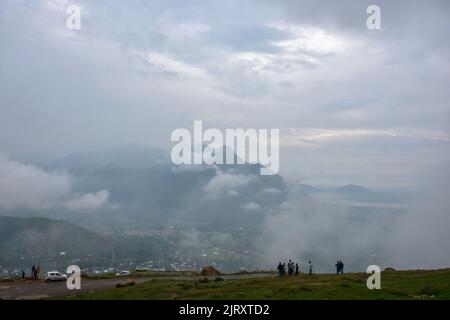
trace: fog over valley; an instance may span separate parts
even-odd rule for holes
[[[170,271],[199,270],[208,265],[224,272],[275,270],[280,262],[295,261],[303,274],[308,272],[309,260],[318,274],[336,273],[336,261],[343,260],[346,272],[366,272],[368,265],[399,269],[431,269],[450,268],[450,89],[449,1],[329,0],[168,1],[0,0],[0,278],[20,277],[22,270],[29,274],[33,265],[40,265],[44,271],[65,271],[68,265],[78,265],[86,273],[100,275],[142,268]]]

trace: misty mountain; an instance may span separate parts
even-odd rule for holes
[[[259,176],[260,164],[225,165],[192,165],[174,166],[169,159],[169,152],[150,148],[129,146],[112,150],[72,154],[59,160],[47,163],[45,168],[49,170],[62,169],[67,170],[73,177],[73,191],[82,194],[106,189],[109,193],[110,205],[94,213],[84,214],[66,212],[64,218],[84,224],[112,227],[158,226],[170,224],[213,225],[217,227],[262,222],[263,216],[284,201],[287,192],[287,188],[282,177],[278,175],[268,176]],[[59,216],[62,212],[53,212]]]
[[[106,235],[97,233],[64,221],[36,217],[24,218],[0,216],[0,267],[30,269],[32,265],[40,265],[47,269],[58,269],[62,270],[72,263],[84,267],[116,267],[125,262],[137,261],[142,262],[150,259],[162,266],[167,266],[171,256],[176,249],[174,243],[180,241],[176,231],[170,232],[141,235],[129,235],[110,233]]]
[[[338,194],[344,197],[349,200],[357,201],[361,202],[386,203],[396,203],[400,201],[400,198],[396,195],[385,192],[377,191],[370,190],[358,185],[349,184],[335,189],[334,191]]]
[[[301,190],[307,194],[312,195],[318,193],[323,192],[322,190],[311,185],[305,184],[301,184],[300,187]]]
[[[76,261],[85,261],[90,260],[91,263],[99,263],[103,260],[111,257],[113,247],[110,241],[106,238],[93,232],[67,222],[42,218],[24,218],[0,216],[0,265],[13,265],[17,267],[19,260],[23,267],[29,267],[33,264],[43,264],[52,265],[65,262]]]
[[[359,185],[356,185],[351,184],[336,188],[336,192],[344,194],[367,194],[371,192],[367,189]]]

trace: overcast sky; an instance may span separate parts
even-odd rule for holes
[[[42,158],[53,159],[68,153],[108,148],[128,144],[146,145],[171,150],[170,133],[180,127],[192,128],[194,120],[204,120],[204,127],[229,128],[279,128],[281,135],[280,174],[314,184],[333,184],[356,183],[376,187],[410,187],[450,157],[450,76],[450,1],[233,1],[45,0],[1,0],[0,8],[0,152],[20,161]],[[81,6],[81,30],[66,29],[67,8],[71,3]],[[381,30],[368,30],[366,7],[377,3],[381,8]]]

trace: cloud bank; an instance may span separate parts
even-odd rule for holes
[[[0,209],[6,211],[25,209],[34,210],[41,210],[59,208],[67,208],[70,210],[79,211],[94,210],[99,209],[107,205],[109,194],[107,190],[102,190],[92,194],[88,193],[80,195],[73,195],[72,190],[73,179],[66,171],[45,171],[34,165],[26,164],[11,160],[4,155],[0,157]]]

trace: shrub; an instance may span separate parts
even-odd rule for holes
[[[207,278],[202,278],[204,279],[200,279],[199,278],[198,283],[208,283],[209,281],[209,279]]]

